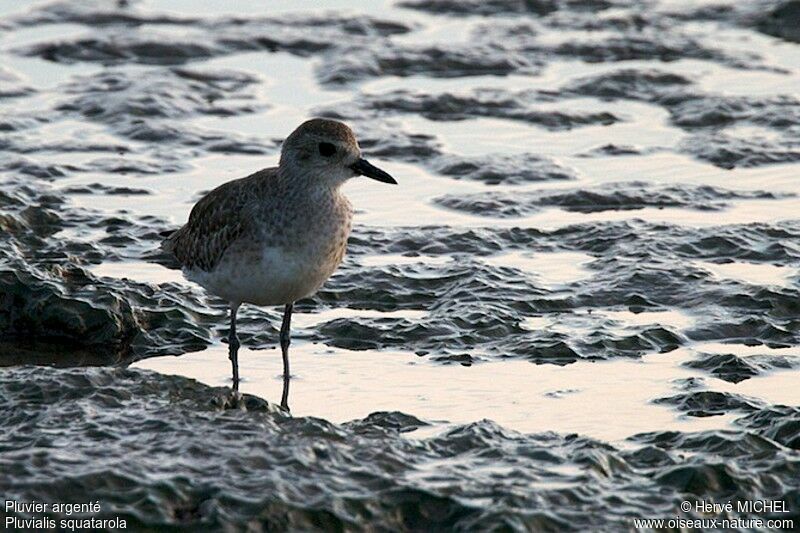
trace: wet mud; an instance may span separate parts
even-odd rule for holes
[[[237,529],[632,530],[631,517],[676,517],[680,500],[782,499],[790,511],[778,518],[800,520],[800,402],[795,385],[800,367],[800,199],[796,182],[800,159],[799,3],[793,0],[730,3],[614,0],[406,0],[377,7],[359,4],[323,12],[291,6],[233,12],[221,6],[190,10],[181,2],[47,2],[21,6],[0,3],[0,402],[8,416],[0,420],[0,490],[8,500],[103,500],[103,516],[123,516],[137,528]],[[402,185],[390,191],[348,184],[357,213],[347,260],[317,295],[299,304],[295,341],[304,358],[336,358],[369,353],[369,372],[386,382],[378,400],[397,399],[393,408],[340,421],[333,401],[292,417],[273,408],[273,399],[247,395],[237,410],[228,408],[225,374],[202,380],[139,368],[146,361],[188,361],[192,352],[224,350],[226,305],[185,280],[158,243],[184,221],[198,193],[276,162],[283,136],[310,114],[339,118],[354,126],[365,154],[391,171]],[[497,409],[457,395],[441,420],[409,410],[381,368],[399,350],[435,377],[456,370],[489,376],[492,365],[524,364],[532,385],[549,369],[579,371],[588,384],[564,382],[535,398],[503,407],[528,419],[589,396],[597,369],[630,361],[618,391],[647,389],[641,412],[661,409],[679,426],[653,432],[642,414],[620,440],[604,439],[600,425],[573,431],[504,427]],[[266,359],[276,354],[279,309],[241,308],[241,343]],[[244,387],[273,382],[266,374],[245,376]],[[661,364],[656,382],[636,372]],[[488,376],[475,390],[503,389]],[[313,368],[300,366],[297,380],[311,379]],[[359,391],[334,386],[333,399]],[[588,399],[583,409],[611,409]]]

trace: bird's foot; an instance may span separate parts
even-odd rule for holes
[[[236,409],[240,408],[243,404],[243,399],[241,393],[236,389],[232,389],[226,399],[224,406],[225,409]]]

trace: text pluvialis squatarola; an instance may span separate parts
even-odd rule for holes
[[[288,409],[290,321],[294,302],[315,293],[331,275],[343,259],[351,226],[352,206],[339,189],[350,178],[363,175],[385,183],[397,184],[394,178],[362,158],[356,138],[350,128],[341,122],[316,118],[301,124],[283,143],[279,166],[262,170],[247,177],[225,183],[205,195],[192,209],[188,223],[164,240],[164,248],[178,259],[187,278],[198,283],[211,293],[228,301],[230,305],[229,355],[232,363],[234,392],[238,393],[238,340],[236,332],[236,313],[242,303],[285,306],[280,338],[283,359],[284,385],[282,407]]]

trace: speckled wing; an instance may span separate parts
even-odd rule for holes
[[[188,222],[164,241],[163,248],[174,255],[184,268],[198,268],[205,271],[213,270],[229,246],[243,234],[251,221],[248,212],[252,209],[254,192],[275,176],[278,168],[268,168],[244,178],[225,183],[205,195],[192,209]]]

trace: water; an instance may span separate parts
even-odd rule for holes
[[[101,500],[101,518],[124,517],[135,529],[175,526],[191,529],[634,529],[632,518],[700,517],[677,506],[683,500],[781,499],[790,511],[770,517],[800,521],[800,353],[800,227],[797,176],[800,160],[800,52],[796,3],[648,1],[338,2],[319,12],[313,3],[153,2],[40,3],[22,6],[0,1],[0,372],[0,402],[4,409],[0,447],[0,493],[19,501]],[[183,223],[201,192],[276,162],[282,138],[306,117],[320,114],[344,119],[356,130],[365,153],[401,183],[391,188],[353,179],[345,188],[358,212],[346,262],[316,297],[298,304],[292,349],[291,418],[271,408],[283,392],[277,334],[281,310],[243,307],[240,324],[244,409],[226,409],[227,361],[225,305],[183,279],[157,247],[163,233]]]

